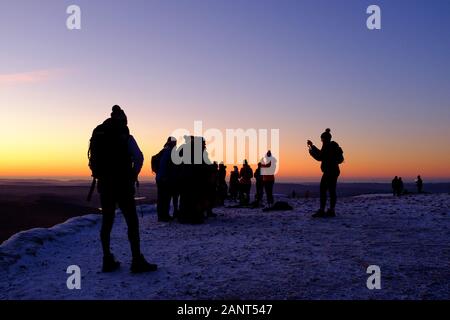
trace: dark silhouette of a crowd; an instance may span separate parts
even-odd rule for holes
[[[405,188],[402,177],[395,176],[391,183],[393,195],[399,197],[404,194],[408,193],[408,192]],[[419,194],[423,193],[423,181],[420,175],[418,175],[415,181],[416,187]]]
[[[151,169],[156,174],[157,194],[157,214],[159,222],[169,222],[175,219],[181,223],[200,224],[209,218],[217,217],[213,210],[216,206],[223,206],[226,199],[239,203],[238,206],[253,208],[263,206],[264,194],[266,195],[266,209],[274,210],[292,208],[286,203],[280,202],[274,203],[274,189],[277,160],[269,150],[259,162],[254,172],[246,159],[241,168],[234,166],[230,173],[229,186],[226,181],[227,169],[224,164],[210,161],[204,137],[184,136],[185,141],[177,149],[177,140],[169,136],[160,152],[151,158]],[[130,133],[125,112],[116,104],[109,118],[95,128],[91,137],[88,154],[90,168],[92,172],[93,181],[88,198],[89,200],[96,185],[100,196],[103,217],[100,235],[103,251],[103,272],[111,272],[117,270],[120,266],[110,249],[110,235],[114,221],[116,206],[120,208],[126,220],[132,256],[131,271],[137,273],[153,271],[157,270],[157,265],[147,262],[140,250],[139,221],[136,210],[135,195],[136,188],[139,184],[138,177],[143,165],[144,157],[135,139]],[[308,140],[309,151],[312,157],[320,162],[323,175],[320,186],[320,209],[312,217],[335,217],[336,193],[336,184],[340,172],[339,164],[343,162],[343,152],[337,143],[331,140],[330,130],[328,128],[321,136],[323,148],[319,149]],[[252,179],[255,179],[255,200],[251,201]],[[325,212],[328,192],[330,196],[330,208]]]
[[[185,136],[182,144],[178,147],[175,137],[169,137],[159,152],[151,158],[151,169],[156,174],[157,194],[157,216],[159,222],[165,223],[175,220],[181,223],[200,224],[207,219],[215,217],[214,208],[225,205],[226,201],[238,203],[237,206],[254,208],[265,207],[262,211],[285,209],[291,207],[286,203],[281,201],[274,203],[274,190],[277,160],[269,150],[258,163],[254,172],[247,160],[243,161],[242,167],[233,166],[227,183],[227,167],[222,163],[210,162],[205,139],[198,136]],[[112,108],[111,117],[95,128],[91,137],[88,155],[93,181],[88,198],[90,198],[96,185],[100,196],[103,217],[100,235],[103,251],[103,272],[111,272],[117,270],[120,264],[115,258],[110,248],[110,235],[113,225],[116,207],[120,208],[126,220],[132,256],[131,271],[137,273],[153,271],[157,270],[157,266],[146,261],[140,250],[139,223],[136,211],[135,194],[139,174],[142,168],[144,157],[136,141],[130,133],[125,112],[117,105]],[[337,182],[340,175],[340,166],[344,161],[343,151],[337,142],[332,141],[331,129],[327,129],[321,135],[322,146],[318,148],[308,139],[307,144],[311,156],[320,163],[320,167],[323,174],[320,183],[320,209],[312,216],[316,218],[327,218],[336,216]],[[396,176],[392,182],[393,195],[399,196],[405,192],[402,178]],[[415,181],[419,193],[423,193],[423,181],[420,174]],[[251,199],[252,182],[254,178],[255,184],[255,199]],[[294,191],[291,198],[298,197]],[[304,198],[310,197],[308,191]]]
[[[244,160],[241,170],[236,165],[230,174],[229,187],[226,180],[227,174],[226,166],[222,163],[210,162],[204,137],[185,136],[184,144],[176,148],[177,140],[173,137],[169,137],[160,152],[152,157],[152,171],[156,174],[157,194],[157,213],[159,222],[167,222],[176,220],[182,223],[199,224],[203,223],[206,218],[217,217],[213,210],[216,206],[225,206],[225,200],[238,201],[240,206],[260,207],[263,203],[264,190],[266,195],[268,208],[274,203],[273,188],[275,180],[274,172],[265,172],[264,170],[275,170],[276,160],[269,151],[258,165],[258,169],[254,172],[247,160]],[[256,194],[255,201],[251,203],[251,190],[253,177],[256,181]],[[182,163],[176,164],[173,159],[183,159]],[[170,214],[171,202],[173,206],[173,214]],[[183,157],[189,152],[188,158]]]

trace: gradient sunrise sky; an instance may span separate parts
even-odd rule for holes
[[[149,160],[161,147],[167,136],[177,128],[193,129],[194,120],[202,120],[205,128],[280,129],[280,179],[292,181],[315,181],[320,175],[319,165],[307,153],[306,140],[311,139],[318,144],[325,128],[330,127],[335,138],[344,148],[346,161],[342,171],[343,180],[381,180],[400,175],[410,179],[419,174],[430,180],[450,180],[450,0],[404,1],[353,0],[338,1],[236,0],[122,1],[0,0],[0,136],[0,177],[89,177],[86,153],[92,129],[109,115],[112,105],[121,104],[128,116],[130,129],[144,152],[146,160],[143,176],[150,179]],[[72,4],[80,5],[82,12],[82,31],[69,31],[66,27],[66,8]],[[382,12],[382,31],[369,31],[366,27],[366,8],[372,4],[380,5]]]

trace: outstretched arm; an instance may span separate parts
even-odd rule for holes
[[[321,150],[319,150],[316,146],[312,145],[311,144],[309,152],[310,154],[314,159],[318,161],[322,161],[322,154]]]

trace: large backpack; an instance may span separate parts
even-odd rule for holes
[[[152,156],[151,161],[151,168],[152,172],[157,173],[159,170],[160,165],[162,156],[163,154],[164,149],[161,150],[161,151],[156,154]]]
[[[133,166],[131,156],[128,149],[129,131],[127,126],[113,124],[115,123],[109,119],[102,124],[96,127],[94,130],[90,141],[88,153],[89,165],[93,177],[98,179],[116,176],[126,176],[132,173],[132,168]]]
[[[335,159],[337,164],[342,164],[344,162],[343,149],[340,147],[338,143],[334,142],[335,146]]]

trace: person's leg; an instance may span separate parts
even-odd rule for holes
[[[270,206],[273,205],[274,201],[273,194],[274,181],[268,181],[267,186],[266,192],[267,196],[267,199]]]
[[[213,209],[216,205],[216,198],[217,194],[213,184],[208,186],[210,187],[204,192],[206,192],[206,196],[203,202],[205,203],[205,205],[207,217],[215,217],[216,215],[217,214],[213,213]]]
[[[138,218],[136,210],[136,206],[133,194],[127,193],[129,194],[124,194],[120,196],[119,202],[119,206],[126,221],[128,230],[128,236],[132,253],[133,258],[138,258],[141,254],[140,247],[139,224]]]
[[[156,209],[158,218],[162,217],[163,213],[163,191],[163,187],[162,183],[158,182],[157,183],[157,207]]]
[[[320,210],[323,211],[324,211],[326,207],[327,197],[327,191],[328,187],[327,182],[328,179],[326,175],[324,174],[321,179],[320,186]]]
[[[173,212],[173,217],[175,218],[178,213],[179,209],[179,194],[178,190],[174,187],[172,189],[172,198],[174,211]]]
[[[239,184],[238,192],[238,196],[240,204],[243,204],[244,203],[245,193],[245,185],[242,183]]]
[[[144,257],[141,253],[140,248],[139,225],[138,217],[136,211],[136,206],[134,198],[134,192],[133,187],[120,195],[119,203],[119,207],[123,214],[127,224],[128,230],[128,236],[132,253],[132,263],[130,268],[132,273],[139,273],[155,271],[157,270],[157,265],[148,263]]]
[[[166,220],[170,217],[169,215],[170,207],[171,195],[172,197],[171,191],[167,184],[167,183],[160,182],[159,184],[158,182],[158,194],[157,207],[158,219],[162,220]]]
[[[102,211],[102,223],[101,227],[100,236],[104,256],[111,256],[110,245],[110,234],[112,230],[113,225],[115,216],[116,203],[113,194],[104,192],[99,195],[100,196]]]
[[[261,184],[260,182],[256,182],[256,194],[255,199],[257,203],[260,203],[262,199],[261,198]]]
[[[271,204],[270,197],[269,182],[268,181],[264,181],[263,184],[264,190],[266,194],[266,198],[268,206],[272,205]]]
[[[245,190],[246,195],[245,199],[245,203],[248,204],[250,200],[251,184],[246,184],[246,192]]]
[[[331,175],[333,176],[329,176],[328,182],[328,186],[330,195],[330,209],[334,212],[336,204],[337,199],[337,195],[336,191],[337,185],[338,175]]]

